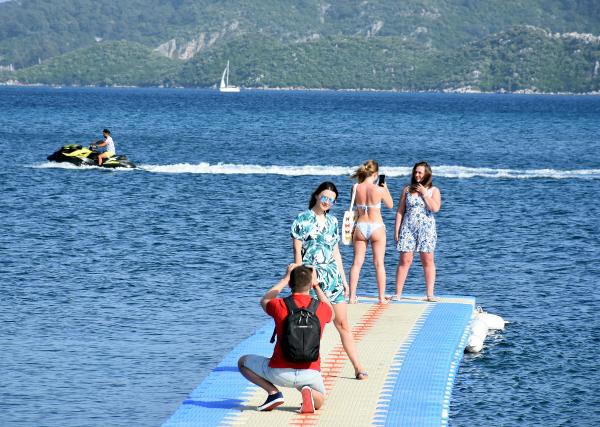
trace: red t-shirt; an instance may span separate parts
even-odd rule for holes
[[[313,362],[296,363],[287,361],[284,356],[280,344],[280,338],[282,334],[283,326],[283,322],[288,314],[287,308],[282,298],[276,298],[268,302],[266,308],[266,312],[275,319],[277,339],[273,354],[269,363],[269,367],[274,368],[312,369],[320,371],[320,358]],[[332,318],[333,312],[329,305],[321,302],[316,310],[316,314],[319,319],[321,328],[321,337],[326,323],[330,322]],[[293,294],[294,301],[298,308],[307,308],[313,298],[310,295],[300,294]]]

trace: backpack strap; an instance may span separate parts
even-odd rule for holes
[[[357,187],[358,184],[354,184],[352,188],[352,190],[351,201],[349,210],[351,211],[353,210],[356,193]]]
[[[291,314],[293,312],[298,310],[298,308],[292,296],[293,295],[287,296],[289,297],[284,298],[284,301],[288,310],[288,314]],[[311,303],[304,309],[308,311],[312,314],[316,316],[316,311],[320,303],[321,302],[317,299],[312,298],[314,299],[311,299]]]
[[[317,299],[312,299],[311,303],[309,305],[306,309],[308,311],[312,314],[316,316],[316,311],[319,305],[320,305],[320,301]]]
[[[293,312],[298,310],[298,308],[293,298],[293,295],[289,295],[288,297],[284,298],[283,299],[288,311],[288,314],[291,314]]]
[[[283,300],[285,304],[288,311],[288,315],[292,313],[294,311],[298,309],[293,299],[292,295],[289,296],[283,299]],[[270,340],[270,344],[275,342],[276,334],[276,327],[274,327],[274,330],[272,336]]]

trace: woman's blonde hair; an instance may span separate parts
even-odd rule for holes
[[[358,182],[361,183],[367,178],[378,172],[379,169],[378,162],[374,160],[368,160],[362,164],[351,176],[351,178],[357,178]]]

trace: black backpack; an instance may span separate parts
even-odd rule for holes
[[[320,303],[319,300],[313,299],[307,308],[298,308],[291,295],[283,299],[288,310],[288,314],[283,323],[283,328],[280,345],[284,356],[287,361],[296,363],[311,362],[318,360],[319,356],[321,333],[321,328],[320,321],[316,315],[316,311]],[[274,331],[271,340],[272,344],[275,340],[276,332]]]

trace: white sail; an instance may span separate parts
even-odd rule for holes
[[[228,73],[229,61],[227,65],[227,66],[223,72],[220,84],[220,89],[226,88],[227,84],[225,80],[227,78],[228,81]]]
[[[240,88],[236,86],[232,85],[229,85],[229,61],[227,61],[227,65],[224,71],[223,72],[220,84],[219,89],[222,92],[239,92]]]

